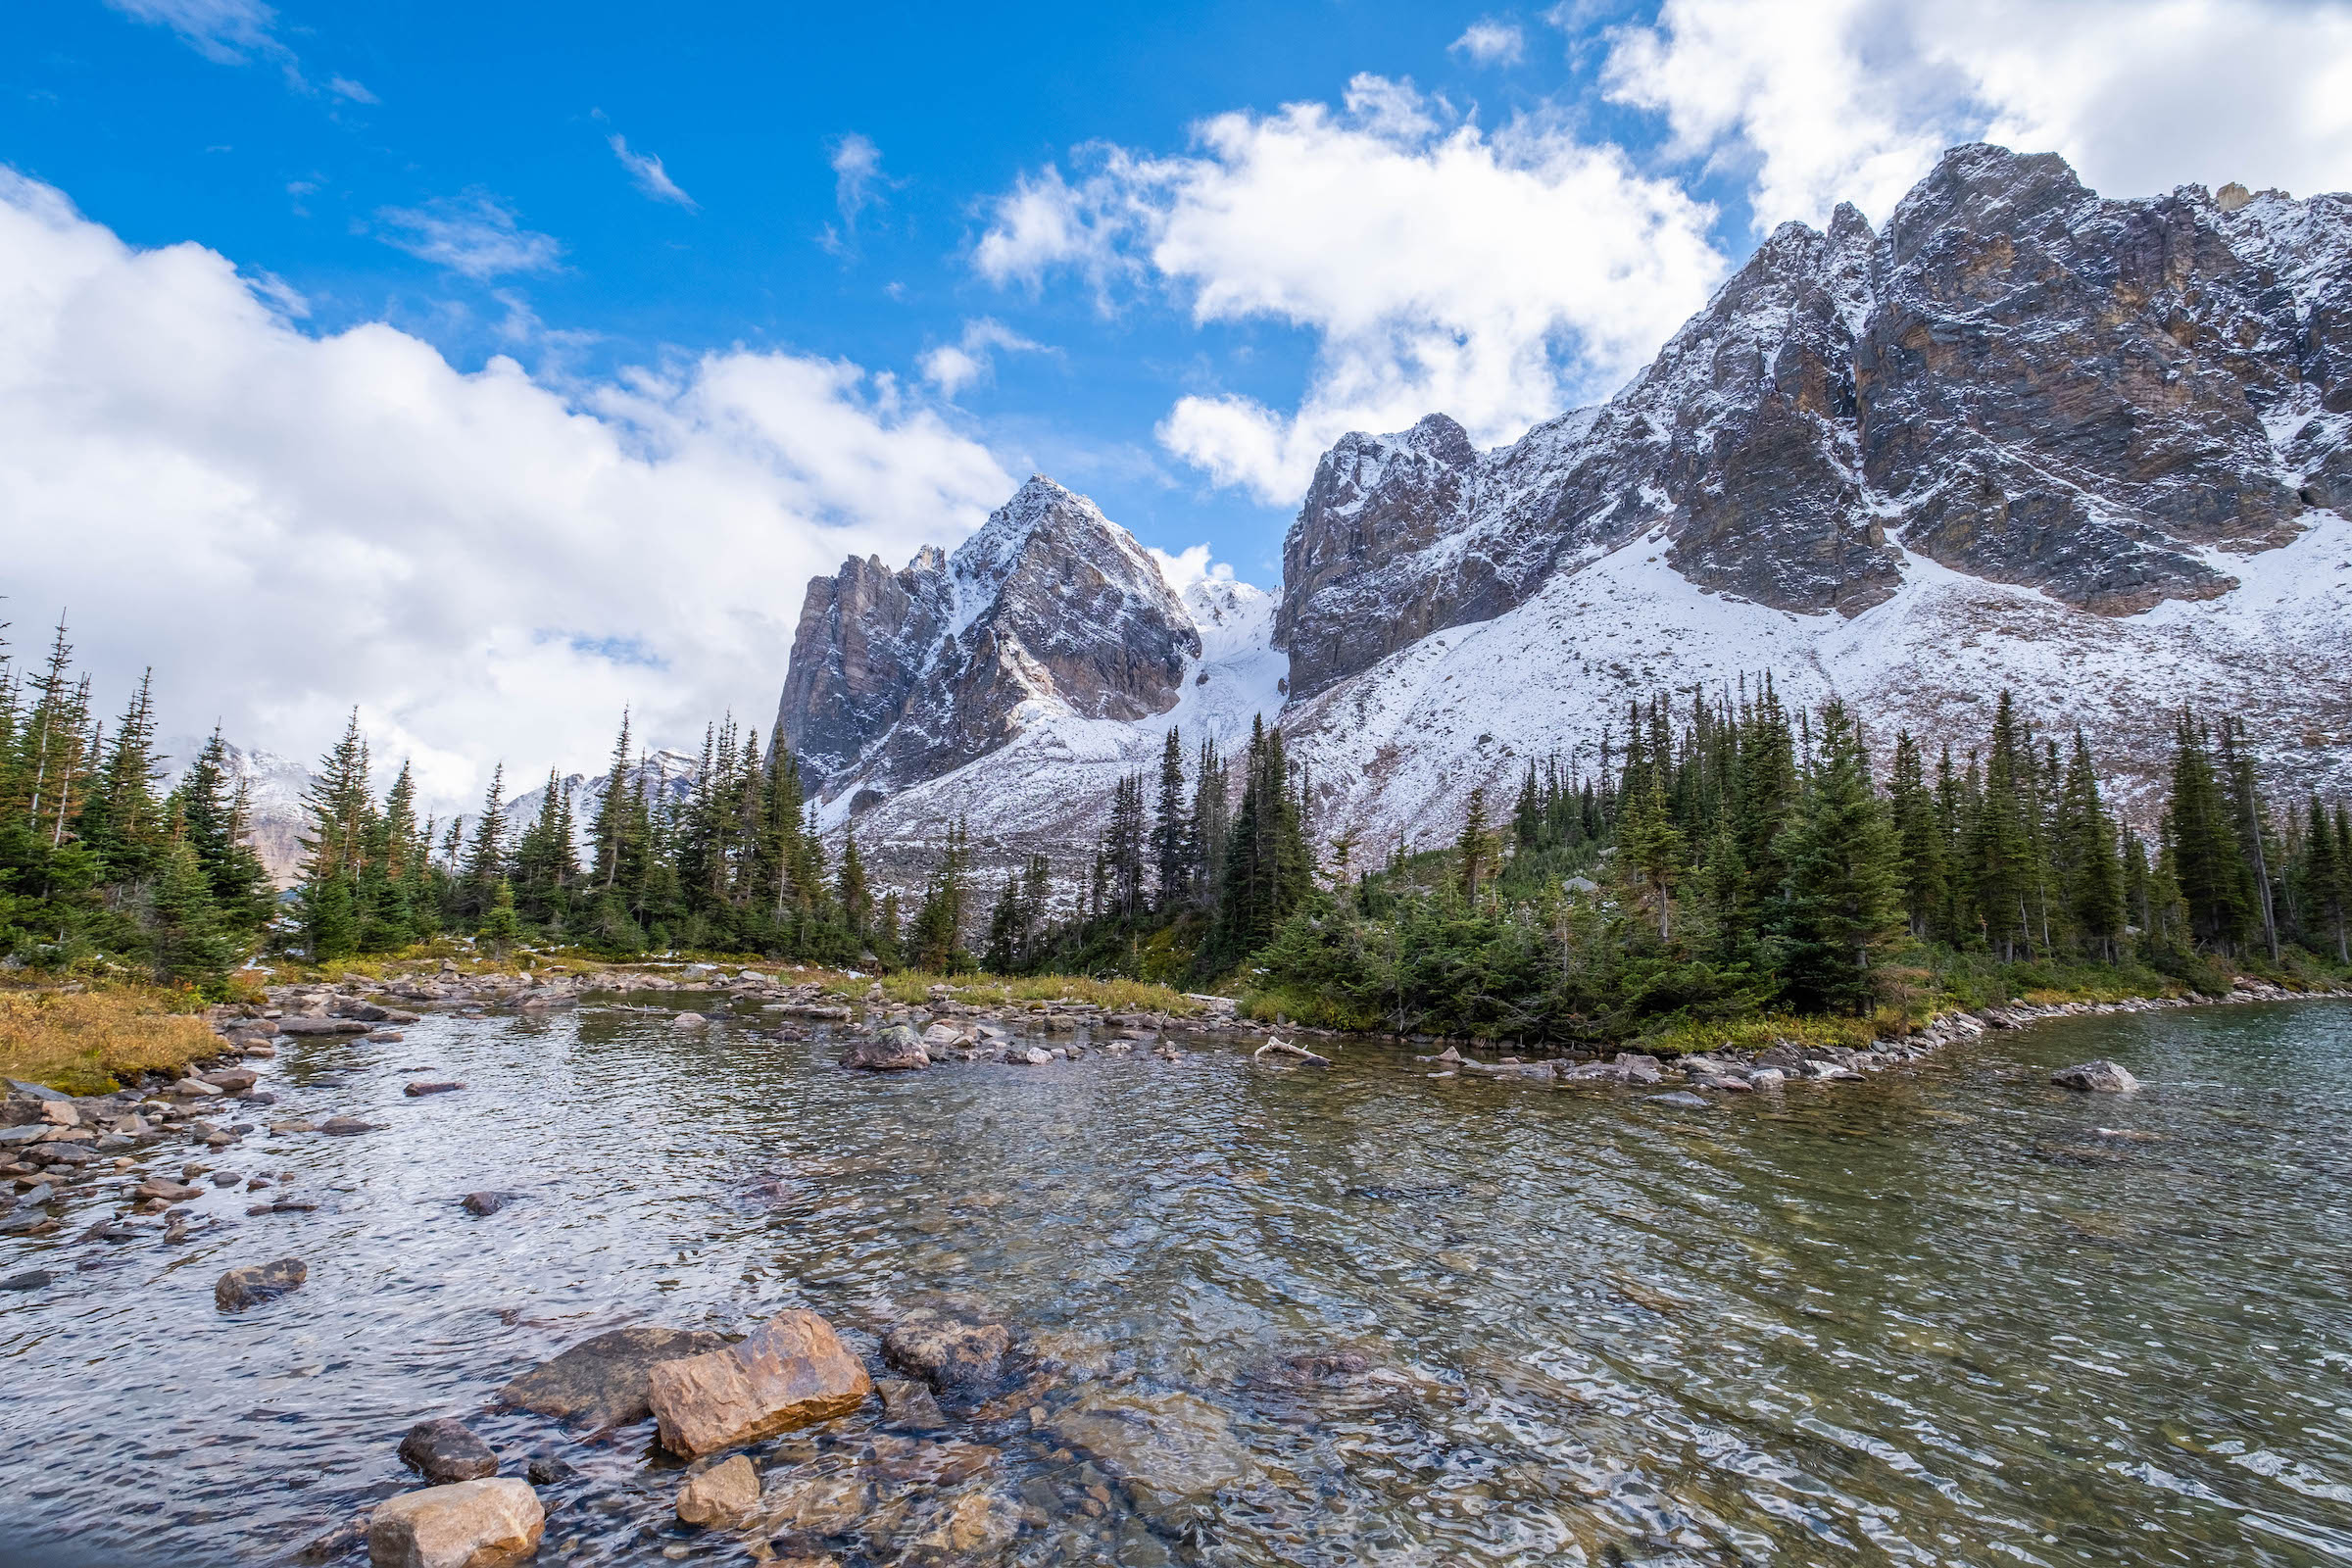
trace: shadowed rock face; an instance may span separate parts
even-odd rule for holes
[[[2202,546],[2272,547],[2291,539],[2304,503],[2282,476],[2262,414],[2290,401],[2300,382],[2296,302],[2267,246],[2234,244],[2218,205],[2195,189],[2149,201],[2102,201],[2084,188],[2062,159],[1976,146],[1954,149],[1898,209],[1872,262],[1874,308],[1855,359],[1865,476],[1903,511],[1906,542],[1949,565],[1992,580],[2026,584],[2086,609],[2132,613],[2167,598],[2210,598],[2234,584],[2191,553]]]
[[[1903,546],[1959,570],[2108,613],[2133,613],[2167,598],[2210,598],[2232,585],[2197,552],[2283,545],[2308,507],[2352,504],[2352,198],[2187,188],[2157,200],[2106,201],[2084,189],[2062,160],[1979,145],[1952,149],[1876,237],[1856,210],[1841,206],[1826,233],[1785,224],[1614,400],[1540,425],[1514,445],[1478,455],[1454,422],[1435,415],[1399,436],[1347,435],[1325,457],[1288,537],[1276,643],[1290,654],[1293,698],[1310,696],[1436,630],[1489,618],[1526,600],[1551,575],[1651,532],[1669,565],[1699,586],[1793,611],[1855,613],[1894,592],[1902,566],[1884,530],[1899,525]]]
[[[835,577],[810,582],[776,722],[817,790],[830,795],[849,778],[882,793],[946,772],[1007,742],[1027,719],[1049,710],[1128,722],[1164,711],[1176,702],[1189,662],[1200,655],[1200,633],[1151,557],[1087,499],[1035,475],[949,559],[927,548],[904,570],[890,574],[875,561],[847,563]]]

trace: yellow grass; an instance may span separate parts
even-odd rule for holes
[[[972,975],[952,976],[916,971],[901,971],[877,977],[854,978],[844,972],[786,966],[781,976],[789,982],[818,981],[843,996],[859,999],[877,979],[890,1002],[908,1005],[928,1000],[931,987],[945,985],[956,1002],[973,1005],[1004,1006],[1062,1001],[1095,1004],[1111,1011],[1153,1011],[1181,1015],[1200,1012],[1202,1005],[1170,987],[1123,978],[1102,979],[1055,974],[1019,976]]]
[[[201,1004],[192,991],[168,992],[146,987],[122,987],[77,992],[44,989],[0,992],[0,1076],[42,1084],[74,1095],[104,1094],[120,1087],[120,1078],[154,1069],[181,1073],[193,1059],[218,1054],[220,1044],[204,1020],[188,1010]]]

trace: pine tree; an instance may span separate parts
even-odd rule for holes
[[[149,909],[150,940],[154,974],[159,983],[204,984],[220,980],[235,957],[235,945],[220,928],[207,876],[193,848],[183,835],[168,839],[159,853]]]
[[[477,942],[502,959],[518,939],[520,929],[514,891],[510,881],[502,877],[497,882],[476,933]]]
[[[835,899],[854,948],[861,949],[870,945],[870,929],[874,914],[871,895],[853,832],[845,829],[843,853],[839,868]]]
[[[2304,836],[2303,897],[2304,920],[2317,949],[2332,947],[2338,963],[2352,962],[2352,947],[2347,944],[2347,915],[2352,912],[2352,865],[2347,865],[2339,833],[2314,792],[2309,799]]]
[[[152,704],[152,672],[148,670],[115,728],[113,741],[83,796],[74,826],[77,837],[104,860],[108,881],[127,882],[141,879],[153,868],[165,841],[165,813],[155,788],[162,775],[155,750],[155,720]]]
[[[2185,708],[2176,723],[2176,746],[2166,850],[2187,915],[2191,942],[2232,954],[2244,940],[2250,914],[2246,898],[2249,880],[2229,807],[2206,749],[2207,734]]]
[[[2063,788],[2060,822],[2063,836],[2061,855],[2067,877],[2065,896],[2069,922],[2079,943],[2087,951],[2111,962],[2116,956],[2125,915],[2123,872],[2116,851],[2116,829],[2100,799],[2097,778],[2085,737],[2078,727]]]
[[[1936,929],[1946,899],[1943,838],[1937,819],[1936,802],[1926,785],[1921,755],[1913,738],[1907,731],[1898,733],[1890,782],[1889,808],[1897,845],[1898,866],[1909,928],[1915,938],[1926,939]],[[1943,760],[1948,774],[1948,750]]]
[[[1875,966],[1901,930],[1900,848],[1886,806],[1874,793],[1862,734],[1841,703],[1832,700],[1820,712],[1818,760],[1783,849],[1789,868],[1789,895],[1782,931],[1787,944],[1784,971],[1788,992],[1802,1006],[1866,1013],[1876,995]]]
[[[1165,913],[1182,906],[1190,896],[1189,817],[1184,775],[1184,756],[1178,728],[1171,724],[1163,745],[1152,832],[1152,851],[1155,877],[1156,908]]]
[[[1467,905],[1476,906],[1483,879],[1499,854],[1498,842],[1489,822],[1485,790],[1481,786],[1471,789],[1464,821],[1455,849],[1462,894]]]
[[[2221,763],[2239,848],[2244,880],[2241,897],[2262,934],[2270,961],[2278,962],[2279,951],[2271,867],[2276,860],[2266,841],[2266,817],[2255,778],[2253,754],[2244,744],[2242,720],[2228,716],[2221,724]]]
[[[1643,902],[1653,910],[1661,943],[1672,941],[1672,910],[1674,891],[1689,865],[1688,841],[1669,814],[1660,770],[1646,766],[1638,774],[1629,766],[1628,778],[1639,780],[1625,790],[1618,827],[1618,847]]]
[[[507,881],[509,870],[502,760],[496,764],[469,841],[465,864],[461,874],[461,912],[477,918],[488,910],[498,887]]]

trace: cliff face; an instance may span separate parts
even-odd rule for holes
[[[2294,537],[2306,511],[2342,502],[2352,479],[2352,202],[2187,189],[2155,200],[2106,201],[2085,189],[2060,158],[1958,147],[1904,200],[1882,236],[1844,206],[1824,235],[1796,223],[1780,228],[1623,393],[1482,456],[1441,416],[1397,436],[1348,435],[1327,455],[1288,538],[1277,640],[1292,658],[1294,694],[1309,697],[1439,629],[1485,620],[1529,599],[1551,577],[1647,532],[1690,582],[1784,610],[1856,614],[1896,591],[1901,560],[1886,535],[1954,569],[2110,614],[2227,592],[2231,579],[2204,558],[2212,547],[2272,549]]]
[[[876,561],[848,561],[835,576],[809,582],[776,723],[819,793],[831,798],[849,783],[882,796],[945,772],[1007,743],[1023,725],[1050,714],[1133,722],[1174,706],[1189,663],[1200,656],[1200,633],[1148,553],[1087,499],[1035,475],[950,558],[928,548],[895,574]]]

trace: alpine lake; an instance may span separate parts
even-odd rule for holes
[[[0,1241],[0,1274],[41,1266],[55,1283],[0,1298],[0,1538],[64,1563],[280,1563],[352,1515],[416,1484],[394,1450],[413,1422],[455,1416],[494,1446],[508,1475],[555,1459],[539,1564],[742,1563],[803,1553],[854,1568],[944,1560],[919,1532],[949,1499],[986,1490],[1019,1527],[984,1560],[1019,1564],[2310,1564],[2352,1560],[2352,1004],[2312,1002],[2052,1020],[1867,1077],[1676,1106],[1624,1090],[1445,1076],[1401,1046],[1351,1041],[1329,1068],[1256,1060],[1230,1040],[1033,1065],[953,1062],[887,1076],[845,1071],[828,1038],[779,1043],[723,1020],[698,1031],[596,999],[545,1016],[428,1017],[396,1042],[289,1038],[263,1071],[275,1118],[350,1114],[376,1125],[361,1137],[254,1133],[211,1159],[318,1206],[254,1215],[237,1187],[208,1191],[182,1240],[80,1241],[102,1201],[46,1236]],[[821,1541],[683,1525],[672,1508],[686,1467],[658,1448],[651,1422],[593,1436],[493,1401],[505,1382],[590,1335],[630,1323],[743,1334],[786,1306],[818,1311],[882,1377],[877,1336],[922,1307],[1007,1327],[1017,1385],[909,1433],[880,1405],[746,1449],[771,1485],[800,1471],[859,1476],[861,1509]],[[215,1310],[221,1271],[281,1256],[308,1263],[304,1288],[242,1313]],[[2136,1094],[2084,1096],[2050,1086],[2052,1068],[2103,1055],[2143,1080]],[[518,1195],[487,1217],[457,1203],[477,1189]],[[463,1081],[462,1092],[407,1098],[417,1077]]]

